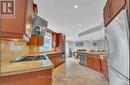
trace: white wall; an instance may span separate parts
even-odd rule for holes
[[[102,50],[106,49],[104,40],[99,40],[97,41],[80,41],[83,42],[83,46],[76,46],[76,41],[70,41],[68,42],[69,46],[68,44],[69,48],[68,46],[67,49],[71,48],[73,53],[74,52],[75,52],[79,49],[86,49],[88,53],[91,49],[98,50]],[[96,42],[98,44],[95,46],[93,46],[93,42]]]
[[[96,40],[98,41],[93,41],[97,43],[97,46],[94,46],[93,49],[96,50],[102,50],[106,49],[106,45],[105,47],[106,44],[104,40]]]
[[[66,46],[65,50],[66,56],[69,56],[69,42],[67,40],[65,43],[65,48]]]

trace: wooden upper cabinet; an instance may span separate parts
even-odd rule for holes
[[[126,5],[126,1],[124,0],[109,0],[110,7],[111,11],[111,16],[113,17],[119,12],[120,12],[121,9]]]
[[[65,36],[61,33],[57,33],[56,38],[56,47],[60,47],[62,42],[65,42]]]
[[[60,45],[60,34],[57,33],[56,36],[56,47],[59,47]]]
[[[119,11],[120,13],[120,11],[126,4],[126,0],[108,0],[110,6],[111,12],[111,17],[114,17]]]
[[[44,36],[38,35],[31,35],[31,39],[30,37],[29,42],[27,42],[27,46],[28,45],[41,46],[45,45],[44,44]]]
[[[92,66],[93,68],[92,63],[92,56],[88,54],[87,55],[87,66],[91,68]]]
[[[2,18],[0,18],[1,22],[0,20],[1,24],[0,22],[1,26],[0,24],[1,32],[1,36],[2,38],[15,39],[29,40],[29,39],[31,36],[32,18],[33,8],[33,0],[15,0],[15,6],[14,4],[15,8],[15,13],[14,17]]]
[[[109,23],[107,22],[109,22],[111,18],[110,7],[109,3],[107,2],[104,8],[104,15],[103,13],[104,17],[104,23],[105,25]]]
[[[30,37],[29,42],[27,42],[27,45],[37,45],[37,41],[38,39],[36,35],[31,35],[31,39]]]
[[[54,49],[56,46],[57,41],[56,37],[57,39],[57,34],[53,32],[52,35],[53,47]]]
[[[104,23],[106,27],[109,23],[110,23],[112,19],[114,19],[119,12],[126,6],[126,0],[108,0],[104,8],[104,14],[103,12],[104,19]]]
[[[62,34],[60,34],[60,42],[64,42],[65,40],[65,36]]]
[[[44,44],[44,36],[38,35],[37,46],[43,46]]]

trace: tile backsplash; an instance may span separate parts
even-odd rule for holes
[[[27,43],[25,42],[16,42],[4,40],[1,40],[1,63],[3,64],[10,63],[10,60],[14,57],[18,56],[29,55],[39,53],[39,47],[37,46],[27,46]]]

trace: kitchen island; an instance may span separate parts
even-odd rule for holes
[[[107,80],[108,80],[108,68],[106,56],[107,56],[106,52],[87,52],[89,53],[85,52],[82,52],[80,56],[80,64],[84,66],[88,67],[99,72],[103,73]]]
[[[90,62],[89,64],[89,57],[93,57],[92,56],[96,58],[100,58],[102,56],[106,56],[106,53],[104,52],[79,52],[80,64],[87,66],[89,66]]]

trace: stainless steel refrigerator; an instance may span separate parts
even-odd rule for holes
[[[106,27],[105,31],[106,35],[106,40],[107,44],[108,52],[107,58],[108,64],[109,79],[110,85],[129,85],[129,28],[128,23],[127,10],[125,9],[121,11],[114,20],[112,20],[110,24]]]

